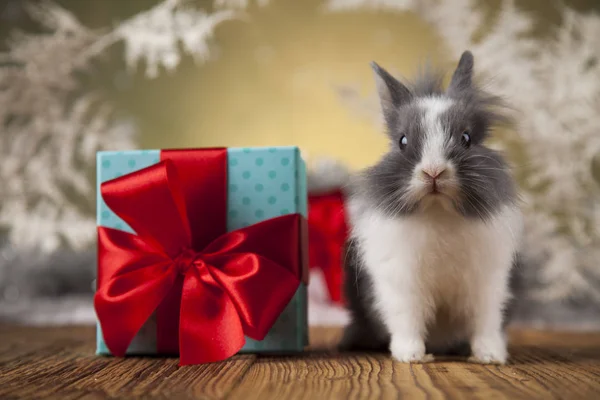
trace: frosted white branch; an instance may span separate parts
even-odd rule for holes
[[[253,2],[250,0],[215,0],[214,4],[216,8],[237,9],[246,9]],[[266,7],[270,2],[270,0],[254,0],[254,3],[260,7]]]
[[[210,14],[191,8],[182,0],[167,0],[109,29],[93,31],[85,27],[68,11],[50,2],[29,6],[27,11],[48,33],[38,34],[14,33],[8,42],[9,51],[0,54],[0,186],[0,233],[7,231],[9,239],[16,248],[36,248],[49,252],[61,246],[82,249],[95,243],[95,158],[97,151],[130,149],[135,147],[135,125],[128,121],[115,120],[110,105],[101,103],[93,94],[82,93],[75,72],[88,69],[94,59],[116,42],[125,43],[125,63],[132,69],[143,60],[146,66],[146,77],[156,77],[161,67],[171,70],[177,67],[183,54],[190,55],[199,63],[207,59],[210,53],[208,42],[218,24],[235,17],[234,12],[225,10]]]
[[[167,0],[146,12],[137,15],[117,27],[113,34],[125,43],[125,60],[129,68],[134,69],[141,60],[146,61],[146,75],[152,78],[157,76],[161,65],[168,71],[174,70],[178,65],[181,59],[181,52],[178,45],[182,45],[185,52],[193,57],[198,62],[205,61],[209,55],[209,49],[208,40],[212,37],[215,27],[224,21],[236,18],[237,14],[231,10],[223,10],[210,14],[184,6],[182,0]]]

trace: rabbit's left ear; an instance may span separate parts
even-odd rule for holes
[[[383,114],[388,124],[393,124],[398,108],[407,103],[411,100],[412,95],[409,89],[383,68],[373,61],[371,64],[375,76],[377,89]]]
[[[448,90],[449,93],[455,93],[470,89],[472,85],[472,81],[474,65],[474,58],[472,53],[467,50],[462,55],[460,59],[457,67],[452,77]]]

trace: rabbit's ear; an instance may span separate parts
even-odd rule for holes
[[[412,94],[408,88],[375,62],[371,62],[371,66],[375,74],[376,84],[383,114],[387,121],[390,121],[394,114],[396,109],[402,105],[410,101]]]
[[[449,93],[458,93],[471,88],[472,86],[472,81],[474,65],[474,59],[473,54],[469,51],[464,51],[460,59],[457,67],[452,77],[448,90]]]

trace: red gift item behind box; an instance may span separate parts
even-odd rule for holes
[[[343,248],[348,235],[348,229],[344,204],[344,197],[341,191],[337,190],[332,192],[309,195],[308,223],[309,227],[309,259],[311,268],[320,268],[324,274],[328,291],[332,301],[339,304],[344,303],[342,292],[343,270]]]

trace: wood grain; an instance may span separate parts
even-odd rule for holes
[[[17,327],[1,327],[0,332],[0,398],[55,398],[59,399],[132,398],[146,397],[172,399],[190,399],[194,398],[213,399],[225,398],[257,357],[253,355],[240,355],[223,362],[179,368],[177,358],[141,358],[135,357],[123,359],[94,356],[95,328],[49,328],[37,329]]]
[[[237,356],[224,362],[179,368],[176,358],[133,358],[120,359],[94,356],[94,329],[89,327],[29,328],[14,326],[0,326],[0,399],[56,398],[63,399],[142,398],[183,399],[200,398],[205,399],[367,399],[376,398],[455,399],[467,398],[482,399],[600,399],[600,333],[586,334],[526,331],[511,332],[511,360],[507,366],[484,366],[467,363],[460,359],[441,359],[429,364],[408,365],[394,362],[386,354],[338,354],[329,349],[339,337],[340,330],[332,328],[312,328],[311,333],[311,349],[299,356]]]

